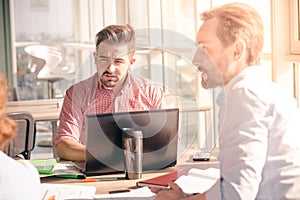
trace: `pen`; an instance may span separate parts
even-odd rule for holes
[[[130,192],[130,190],[126,189],[128,190],[121,190],[109,191],[109,194],[119,193]]]
[[[85,179],[86,178],[85,175],[81,175],[71,174],[59,174],[57,175],[56,176],[56,177],[61,178],[65,178],[80,179]]]
[[[92,182],[107,181],[111,181],[118,180],[118,178],[116,177],[109,177],[105,178],[87,178],[82,180],[82,182]]]
[[[48,190],[46,190],[43,196],[42,200],[45,200],[48,192]]]

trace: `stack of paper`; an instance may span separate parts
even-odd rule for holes
[[[96,190],[97,189],[93,186],[83,186],[77,185],[57,184],[41,184],[40,199],[43,200],[53,199],[57,200],[84,199],[88,200],[89,199],[93,199],[93,195],[95,194]]]
[[[205,192],[206,191],[211,188],[214,184],[220,177],[220,170],[215,168],[209,168],[205,170],[195,169],[197,168],[194,168],[190,169],[187,175],[183,175],[178,178],[175,182],[176,183],[180,186],[183,191],[188,194],[201,193]]]

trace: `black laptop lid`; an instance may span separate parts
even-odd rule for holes
[[[87,115],[87,136],[85,172],[86,175],[91,175],[115,173],[124,172],[124,161],[122,145],[122,128],[133,128],[136,130],[141,130],[143,134],[143,171],[157,170],[160,169],[175,165],[177,158],[178,134],[179,113],[179,109],[164,109],[162,110],[141,111],[131,112],[126,112],[109,114]]]

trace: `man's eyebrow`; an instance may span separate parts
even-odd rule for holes
[[[203,44],[207,43],[207,41],[201,40],[197,41],[194,43],[197,44],[200,45],[198,44]]]
[[[116,57],[113,59],[118,60],[124,60],[124,58],[122,57]]]
[[[193,43],[196,45],[194,46],[201,46],[201,48],[204,44],[204,43],[200,41],[198,42]]]
[[[98,58],[103,59],[110,59],[110,57],[102,55],[99,55]]]

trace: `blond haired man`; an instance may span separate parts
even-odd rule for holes
[[[199,47],[194,57],[193,63],[202,73],[202,85],[207,88],[224,87],[223,92],[219,95],[217,102],[220,107],[219,120],[219,144],[220,178],[206,193],[187,197],[176,184],[170,183],[171,189],[159,191],[153,187],[152,191],[158,193],[155,200],[166,199],[226,199],[231,200],[244,199],[300,199],[300,147],[299,138],[300,122],[299,113],[295,100],[289,97],[273,83],[264,77],[260,64],[260,55],[263,47],[264,37],[262,20],[254,9],[244,4],[233,3],[224,5],[205,12],[200,16],[204,22],[197,34],[196,42]]]

